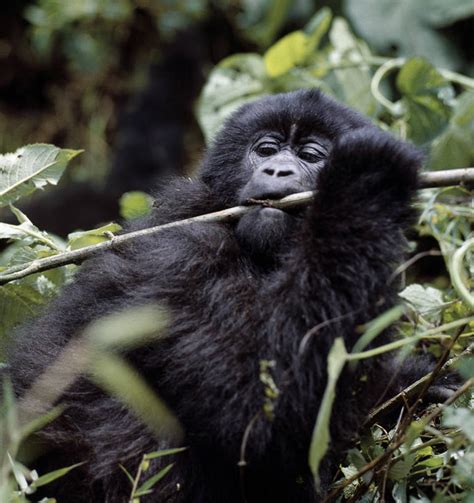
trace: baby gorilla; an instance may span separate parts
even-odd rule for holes
[[[86,262],[77,276],[41,318],[21,330],[10,356],[12,381],[20,396],[91,320],[133,306],[156,303],[167,307],[172,318],[166,337],[152,345],[129,352],[128,358],[178,417],[185,430],[186,451],[175,456],[173,469],[143,501],[199,503],[318,502],[308,463],[308,446],[326,383],[327,354],[336,337],[342,337],[349,351],[360,336],[356,328],[395,304],[397,287],[390,279],[395,268],[403,261],[406,244],[403,233],[415,219],[411,204],[416,188],[421,156],[414,148],[377,129],[365,118],[313,89],[267,97],[242,107],[228,121],[217,136],[196,179],[175,179],[156,196],[159,204],[152,215],[133,227],[143,228],[227,208],[254,199],[278,198],[297,191],[317,190],[315,201],[304,209],[288,211],[257,207],[236,223],[200,223],[167,230]],[[87,462],[59,481],[54,490],[59,501],[127,502],[131,487],[119,464],[135,474],[143,453],[169,447],[164,439],[156,438],[122,405],[82,377],[62,395],[63,415],[39,434],[52,448],[39,463],[47,470],[81,461]],[[394,373],[392,360],[377,357],[360,363],[355,370],[346,369],[340,379],[331,420],[331,450],[320,471],[326,485],[335,463],[371,406],[380,398]],[[272,417],[262,412],[265,396],[259,373],[262,359],[275,362],[270,372],[279,392]],[[402,369],[392,391],[419,376]],[[314,326],[323,325],[306,343],[304,352],[299,351],[302,339]],[[245,466],[238,466],[245,434]],[[377,345],[390,341],[389,332],[378,337]],[[417,364],[418,373],[424,374],[429,366]]]

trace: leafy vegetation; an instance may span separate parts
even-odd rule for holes
[[[439,29],[474,15],[473,2],[430,0],[401,2],[347,0],[340,6],[349,18],[337,16],[326,6],[309,19],[307,6],[298,10],[286,1],[241,2],[242,10],[234,16],[245,40],[254,42],[257,51],[230,55],[212,69],[197,105],[197,116],[207,142],[236,107],[269,93],[316,87],[370,116],[381,127],[420,146],[426,153],[426,170],[436,170],[474,166],[474,79],[452,71],[469,66],[453,51],[454,44]],[[429,352],[439,359],[437,374],[456,367],[468,382],[456,400],[426,408],[409,406],[425,395],[429,377],[394,402],[380,405],[395,408],[399,417],[389,430],[379,424],[376,410],[362,436],[341,464],[334,491],[327,501],[384,501],[411,502],[474,501],[474,397],[468,388],[474,377],[474,275],[473,192],[467,187],[420,190],[419,199],[420,217],[411,239],[413,257],[395,271],[404,281],[398,307],[362,328],[358,345],[348,354],[342,340],[336,340],[328,362],[329,380],[308,457],[314,474],[330,440],[328,428],[337,380],[343,366],[393,350]],[[69,129],[64,138],[83,138],[87,162],[92,166],[106,158],[105,133],[111,114],[110,103],[99,107],[107,78],[121,72],[122,53],[135,10],[131,1],[109,2],[62,2],[39,0],[25,10],[34,49],[47,61],[59,46],[78,87],[80,96],[55,90],[56,108]],[[3,275],[40,259],[111,239],[121,228],[114,222],[92,230],[73,232],[64,240],[35,226],[33,217],[12,206],[46,184],[57,184],[68,162],[81,152],[36,143],[0,157],[0,206],[9,207],[19,224],[0,223],[0,239],[9,241],[0,254],[0,281]],[[84,359],[71,368],[70,379],[83,371],[138,412],[152,428],[161,429],[163,420],[179,438],[180,429],[172,415],[118,355],[116,350],[159,336],[157,327],[166,325],[166,312],[157,320],[153,311],[139,314],[125,313],[123,318],[102,320],[80,338]],[[28,445],[28,436],[61,413],[60,409],[45,407],[45,416],[28,417],[24,403],[15,403],[8,382],[4,383],[0,436],[0,501],[34,501],[35,489],[67,474],[74,466],[40,476],[17,460],[20,444]],[[40,311],[74,275],[77,265],[66,265],[0,285],[0,338],[6,341],[15,326]],[[209,15],[207,1],[165,2],[145,7],[161,33],[171,38],[178,28]],[[133,502],[156,488],[173,464],[143,480],[153,458],[178,452],[145,453],[137,474],[129,474]],[[121,216],[130,220],[150,211],[151,199],[147,194],[132,192],[121,197]],[[393,344],[373,350],[364,350],[385,327],[395,322],[399,337]],[[288,20],[297,21],[306,16],[306,25],[273,41]],[[64,104],[80,101],[80,135]],[[32,387],[51,386],[54,369]],[[125,85],[132,90],[141,77],[138,70]],[[138,69],[149,65],[149,56],[140,54]],[[85,91],[85,79],[78,74],[85,71],[91,91]],[[92,343],[97,356],[91,360],[88,349]],[[22,128],[6,145],[25,134]],[[349,20],[364,39],[355,36]],[[265,403],[271,414],[271,396]]]

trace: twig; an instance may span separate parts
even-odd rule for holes
[[[58,254],[53,256],[35,260],[27,264],[21,264],[11,267],[0,273],[0,285],[25,277],[29,275],[69,264],[78,263],[98,253],[115,248],[145,236],[154,235],[166,229],[188,225],[193,223],[214,222],[226,222],[236,220],[252,210],[253,206],[238,206],[215,212],[144,229],[116,236],[111,240],[79,249]],[[419,188],[428,188],[457,185],[468,183],[474,183],[474,168],[452,170],[421,173]],[[308,191],[290,195],[278,200],[255,201],[258,205],[283,209],[306,205],[314,199],[316,191]]]
[[[422,173],[420,177],[419,188],[426,188],[445,187],[457,185],[471,184],[474,183],[474,168],[464,168],[462,169],[456,169],[439,171],[435,171]]]

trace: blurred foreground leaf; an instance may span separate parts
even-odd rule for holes
[[[111,395],[115,396],[123,403],[136,413],[139,418],[156,434],[161,438],[165,438],[177,443],[181,442],[183,435],[182,428],[175,416],[160,398],[154,392],[137,372],[122,359],[111,354],[104,354],[94,359],[91,368],[91,378]]]
[[[338,379],[346,362],[347,352],[342,338],[336,338],[328,356],[327,370],[328,376],[327,382],[325,390],[318,413],[316,423],[313,432],[309,452],[309,465],[317,485],[319,485],[319,467],[320,463],[327,451],[329,445],[330,437],[329,427],[332,409],[336,394],[336,387]]]

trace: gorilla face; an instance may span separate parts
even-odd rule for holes
[[[252,173],[250,179],[240,192],[240,203],[244,204],[250,199],[277,199],[293,193],[311,189],[315,187],[316,175],[323,165],[328,155],[330,145],[329,141],[314,135],[300,140],[293,138],[294,134],[287,139],[276,133],[263,133],[250,147],[246,161],[250,167]]]
[[[250,144],[243,161],[245,165],[243,171],[249,174],[250,178],[238,193],[238,204],[245,204],[252,200],[278,199],[293,193],[315,189],[317,174],[327,159],[331,144],[329,140],[319,135],[313,135],[298,137],[298,128],[293,124],[287,137],[275,131],[260,133]],[[257,208],[241,219],[236,229],[236,234],[242,246],[253,255],[261,257],[267,260],[278,251],[287,236],[295,226],[299,212],[288,212],[273,208]]]

